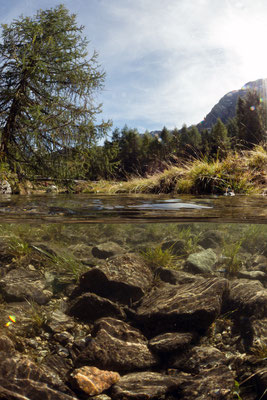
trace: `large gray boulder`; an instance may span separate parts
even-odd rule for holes
[[[92,334],[92,339],[87,346],[81,353],[76,360],[76,366],[89,365],[93,365],[99,368],[116,371],[128,371],[143,370],[154,366],[159,362],[156,356],[152,354],[147,345],[147,341],[146,339],[139,330],[132,327],[128,324],[122,321],[111,318],[103,318],[96,322]]]
[[[179,285],[171,285],[165,284],[155,289],[143,298],[137,310],[136,317],[137,321],[142,324],[144,330],[149,336],[166,332],[183,331],[197,331],[206,330],[209,326],[220,313],[222,306],[223,298],[228,294],[228,280],[220,278],[211,278],[189,284]]]
[[[147,292],[151,285],[153,280],[153,276],[152,272],[142,259],[142,258],[133,254],[125,254],[110,259],[97,267],[92,268],[81,276],[79,284],[79,290],[82,292],[91,292],[103,297],[129,305],[138,300]]]

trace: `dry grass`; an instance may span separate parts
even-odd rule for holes
[[[223,194],[229,186],[236,194],[242,194],[259,193],[263,192],[267,185],[267,152],[263,147],[257,146],[253,150],[241,153],[232,152],[222,161],[218,160],[208,161],[204,158],[191,161],[185,162],[183,167],[171,166],[162,172],[146,178],[132,178],[125,182],[102,181],[86,184],[82,191],[86,193],[107,193],[111,194],[120,193],[174,193],[197,194],[208,194],[212,193]]]

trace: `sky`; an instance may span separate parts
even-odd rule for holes
[[[64,0],[0,0],[1,23],[9,23],[21,15],[28,16],[34,15],[38,9],[47,9],[63,3],[71,12],[77,14],[77,25],[84,25],[84,34],[90,42],[88,46],[89,57],[95,49],[99,55],[98,60],[106,74],[104,90],[98,95],[99,102],[103,103],[101,119],[113,121],[113,127],[122,128],[125,124],[132,128],[137,128],[139,132],[159,130],[165,125],[168,129],[181,128],[184,123],[189,126],[200,122],[223,95],[230,91],[239,89],[247,82],[262,78],[267,78],[267,52],[266,48],[267,28],[267,0],[261,0]]]

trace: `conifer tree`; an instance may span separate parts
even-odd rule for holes
[[[255,91],[249,91],[244,98],[239,98],[237,105],[237,110],[236,115],[238,131],[238,138],[244,147],[250,148],[259,143],[266,141],[266,112],[264,103],[261,100],[257,92]]]
[[[226,126],[224,125],[220,118],[218,118],[216,123],[212,128],[210,136],[210,155],[215,156],[221,158],[225,157],[230,148],[230,142]]]
[[[58,6],[44,11],[40,10],[32,17],[20,17],[9,24],[2,25],[2,40],[0,44],[0,128],[1,132],[0,149],[0,157],[7,160],[13,169],[30,164],[35,171],[40,173],[42,164],[46,163],[45,169],[48,170],[48,155],[59,150],[76,147],[80,149],[91,144],[94,139],[104,134],[110,125],[109,122],[95,123],[96,116],[101,110],[101,105],[95,104],[95,93],[102,88],[105,74],[101,71],[97,61],[97,52],[88,58],[87,51],[88,42],[82,35],[84,27],[77,25],[76,16],[71,14],[62,4]]]

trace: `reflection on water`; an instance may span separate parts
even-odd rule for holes
[[[237,196],[233,197],[215,196],[182,196],[178,198],[169,198],[165,196],[147,195],[110,196],[74,195],[45,195],[41,196],[0,196],[0,221],[30,221],[69,222],[73,223],[86,222],[148,222],[163,221],[192,222],[197,221],[236,222],[266,223],[267,217],[267,198],[263,196]]]

